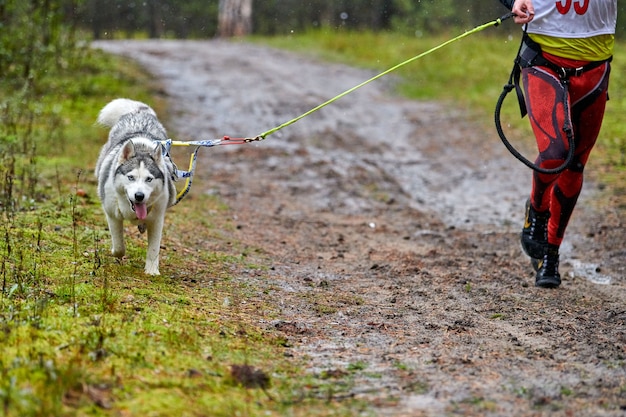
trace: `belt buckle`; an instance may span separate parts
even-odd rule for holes
[[[584,70],[584,68],[582,65],[581,67],[575,68],[574,71],[573,75],[577,77],[583,74]]]

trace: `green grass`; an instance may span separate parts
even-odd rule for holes
[[[93,125],[98,111],[112,98],[124,96],[149,102],[160,114],[167,114],[164,102],[158,99],[158,86],[136,66],[123,59],[108,57],[92,50],[72,74],[56,74],[54,80],[40,80],[47,87],[39,99],[41,117],[35,119],[32,127],[36,153],[17,154],[16,179],[2,183],[22,190],[21,170],[36,170],[38,180],[35,195],[3,208],[0,241],[0,347],[0,409],[3,416],[215,416],[349,416],[364,407],[356,401],[332,403],[318,393],[329,382],[303,372],[298,361],[285,355],[285,338],[266,327],[278,314],[269,303],[261,306],[251,300],[265,290],[237,277],[236,269],[264,269],[248,262],[244,245],[232,239],[229,232],[235,228],[226,205],[215,197],[193,194],[169,213],[159,278],[143,275],[146,241],[133,227],[127,241],[127,258],[121,262],[109,256],[110,241],[97,195],[93,169],[100,147],[109,132]],[[249,365],[269,379],[269,385],[250,383],[231,373],[231,365]]]
[[[499,28],[488,28],[483,32],[464,38],[413,62],[390,75],[395,80],[395,87],[398,93],[413,99],[443,101],[456,108],[466,110],[471,120],[480,124],[494,141],[492,146],[502,146],[495,133],[493,117],[496,102],[508,79],[519,44],[519,37]],[[256,38],[252,41],[294,51],[327,61],[346,63],[381,72],[410,58],[421,54],[461,34],[451,33],[444,36],[417,38],[391,33],[376,33],[318,30],[286,37]],[[623,116],[626,112],[626,64],[625,44],[617,42],[611,76],[610,97],[601,134],[586,171],[590,178],[604,187],[605,193],[599,204],[611,203],[626,211],[626,125],[623,121]],[[511,92],[503,105],[502,124],[515,147],[531,152],[527,156],[532,157],[534,146],[527,119],[520,119],[515,94]]]

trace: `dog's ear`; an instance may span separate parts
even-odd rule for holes
[[[160,162],[162,158],[163,154],[163,145],[162,147],[161,143],[157,143],[157,144],[154,149],[152,155],[153,159],[157,162]]]
[[[135,149],[134,143],[130,140],[126,142],[126,143],[122,149],[119,162],[122,163],[126,161],[127,161],[134,156],[136,152]]]

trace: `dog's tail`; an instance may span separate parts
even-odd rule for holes
[[[96,123],[108,127],[113,127],[123,115],[134,112],[142,111],[146,111],[155,116],[157,116],[153,109],[148,106],[148,105],[141,102],[123,98],[119,98],[112,101],[105,106],[99,113]]]

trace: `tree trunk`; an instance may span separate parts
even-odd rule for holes
[[[153,0],[148,3],[148,23],[147,21],[148,27],[149,37],[152,39],[160,38],[163,33],[162,19],[161,12],[161,4],[160,0]]]
[[[252,0],[219,0],[218,35],[218,36],[223,37],[243,36],[251,33],[252,29]]]

